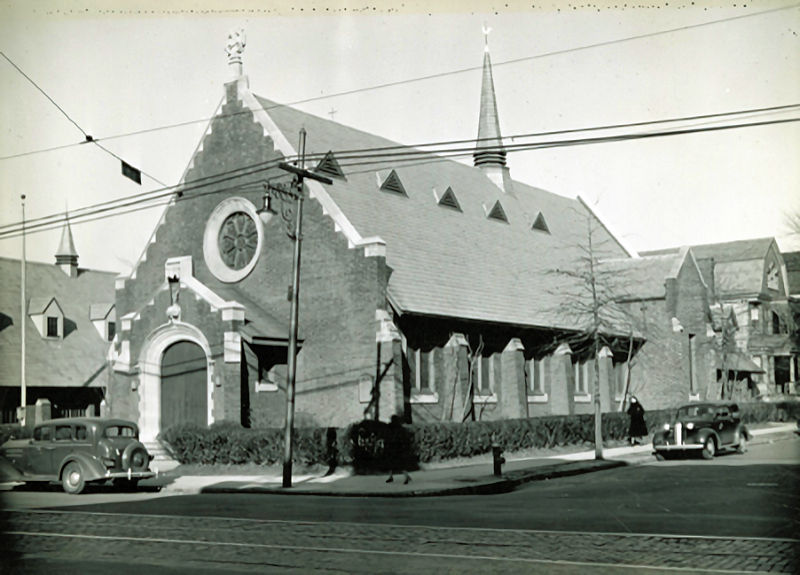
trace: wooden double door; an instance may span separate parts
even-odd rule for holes
[[[188,341],[180,341],[171,345],[165,350],[161,362],[161,428],[164,429],[177,423],[191,423],[203,426],[208,424],[208,386],[207,359],[204,351],[198,344]]]

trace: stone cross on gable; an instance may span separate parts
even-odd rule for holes
[[[243,29],[239,29],[231,32],[228,36],[228,40],[226,46],[226,52],[228,56],[228,63],[242,65],[242,56],[246,43],[246,37]]]

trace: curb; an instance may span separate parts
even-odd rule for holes
[[[498,479],[493,479],[471,485],[456,487],[428,488],[399,492],[353,491],[328,491],[320,489],[301,488],[294,490],[272,485],[239,487],[222,483],[201,488],[200,494],[260,493],[265,494],[322,496],[327,497],[363,497],[396,498],[465,495],[490,495],[510,492],[520,485],[530,482],[570,476],[627,466],[628,462],[617,460],[592,460],[588,463],[584,461],[563,463],[539,467],[534,469],[509,472]]]

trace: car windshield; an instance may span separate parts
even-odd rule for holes
[[[113,438],[120,437],[135,437],[136,433],[134,428],[130,426],[120,425],[113,425],[105,428],[104,433],[105,437]]]
[[[696,406],[685,406],[680,408],[677,413],[677,418],[681,419],[684,418],[710,418],[713,416],[714,410],[712,406]]]

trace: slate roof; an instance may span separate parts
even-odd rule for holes
[[[64,313],[66,336],[62,339],[48,339],[41,336],[30,317],[26,317],[26,384],[32,387],[37,386],[80,387],[105,385],[106,355],[109,343],[104,340],[90,322],[91,303],[114,301],[116,273],[82,270],[77,277],[70,278],[56,265],[32,262],[26,264],[26,289],[29,302],[42,298],[48,302],[54,297]],[[0,386],[18,386],[20,382],[20,260],[0,258],[0,368]]]
[[[598,278],[610,288],[614,296],[622,300],[627,299],[657,299],[666,297],[666,279],[676,271],[676,267],[680,265],[682,258],[681,254],[644,257],[633,259],[624,259],[604,260],[598,263]]]
[[[693,246],[691,248],[697,259],[714,259],[714,286],[716,294],[721,297],[741,296],[751,294],[758,294],[762,291],[764,272],[764,263],[770,248],[775,242],[774,238],[767,237]],[[678,248],[668,248],[670,249],[642,252],[642,256],[670,253],[674,253]],[[705,278],[708,283],[710,278]]]
[[[729,262],[759,259],[763,260],[775,238],[767,237],[765,238],[749,239],[718,243],[695,245],[691,246],[696,259],[714,258],[715,262]],[[645,256],[652,255],[661,255],[678,252],[681,248],[666,248],[666,249],[643,252],[639,255]]]
[[[794,252],[790,252],[782,253],[787,272],[789,288],[789,293],[792,295],[800,295],[800,251],[796,251]]]
[[[363,237],[380,236],[386,243],[386,260],[392,270],[388,295],[399,312],[469,319],[517,325],[581,329],[583,322],[564,315],[564,291],[579,289],[573,280],[553,271],[582,269],[584,253],[580,246],[587,243],[587,219],[594,216],[581,202],[515,181],[513,195],[504,193],[478,168],[428,155],[413,165],[401,162],[366,165],[348,166],[353,160],[337,159],[347,178],[324,186],[334,202]],[[283,135],[292,142],[303,126],[307,131],[306,153],[321,158],[329,151],[362,149],[399,145],[389,140],[256,97]],[[595,245],[599,257],[626,257],[628,252],[601,226],[596,224]],[[379,185],[394,168],[407,193],[407,197],[379,190]],[[436,200],[451,186],[462,211],[438,205]],[[499,199],[509,223],[488,219],[487,212]],[[540,211],[546,220],[550,233],[530,229]]]

